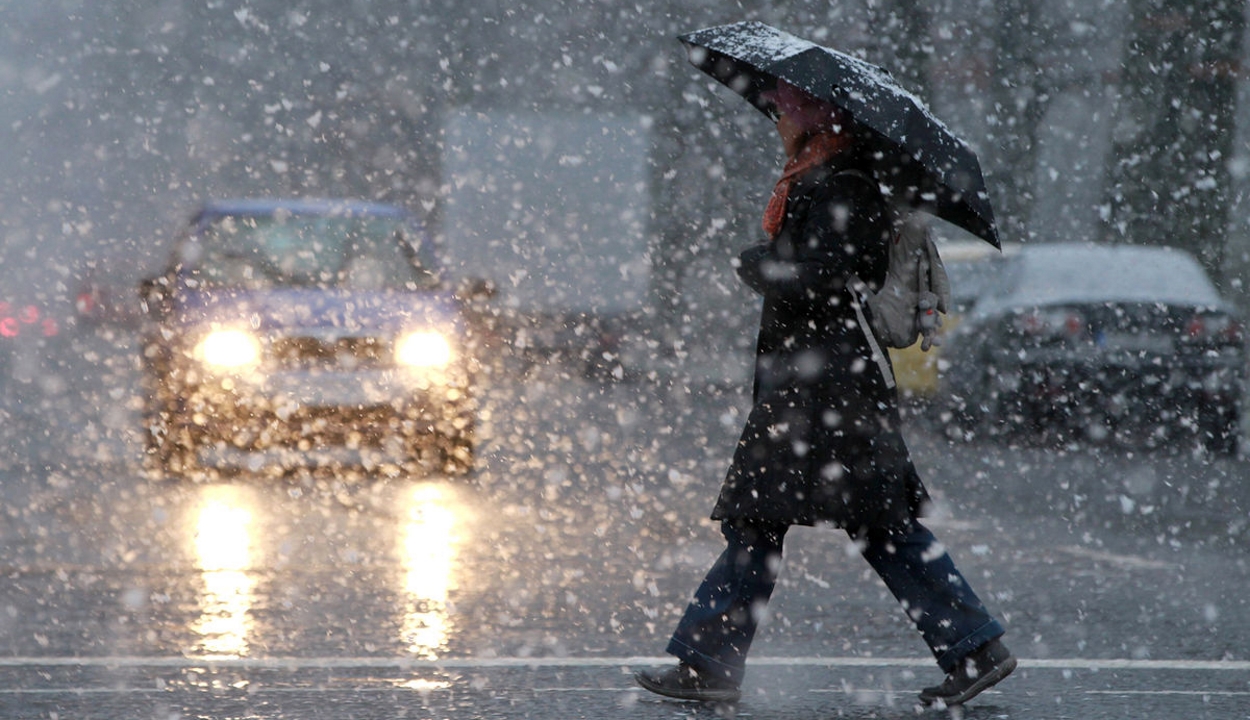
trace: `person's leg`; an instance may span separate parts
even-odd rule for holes
[[[924,638],[944,672],[952,673],[967,656],[1005,633],[1003,627],[992,617],[958,570],[947,552],[930,531],[917,521],[901,528],[865,530],[853,536],[863,544],[862,553],[900,603]]]
[[[722,531],[727,541],[726,549],[707,574],[674,632],[666,651],[700,672],[738,684],[742,681],[747,655],[758,625],[759,617],[769,600],[777,578],[786,526],[763,526],[740,522],[723,522]]]

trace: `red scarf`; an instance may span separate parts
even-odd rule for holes
[[[795,155],[788,159],[781,176],[774,188],[764,213],[762,225],[769,238],[775,240],[784,223],[788,197],[796,178],[811,169],[824,164],[851,144],[851,139],[848,134],[828,132],[824,132],[811,137]]]

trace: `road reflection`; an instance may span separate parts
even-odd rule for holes
[[[343,494],[331,496],[293,492],[291,487],[249,482],[197,485],[187,504],[191,559],[195,572],[193,613],[184,626],[191,632],[189,650],[198,655],[241,658],[260,651],[298,652],[286,642],[302,634],[329,637],[337,627],[292,627],[292,623],[322,623],[344,611],[358,621],[386,617],[390,621],[369,624],[386,635],[363,641],[374,649],[389,647],[403,656],[433,661],[448,655],[457,639],[455,596],[461,585],[477,513],[474,493],[458,483],[431,480],[393,481],[371,487],[366,480]],[[330,584],[306,584],[321,570],[346,562]],[[286,607],[279,615],[259,617],[262,608]],[[287,584],[265,581],[276,574],[288,578]],[[299,568],[297,573],[283,574],[286,568]],[[327,601],[343,604],[328,608]],[[349,578],[368,582],[348,583]]]
[[[192,626],[200,641],[200,649],[204,654],[240,657],[248,655],[250,639],[253,629],[252,607],[255,603],[256,581],[252,573],[253,523],[256,498],[249,488],[234,486],[210,486],[203,486],[195,525],[194,556],[202,578],[202,591],[199,597],[200,615]]]
[[[465,540],[467,508],[446,484],[416,484],[406,495],[400,552],[404,578],[405,609],[401,622],[401,642],[409,654],[426,659],[435,659],[446,650],[454,627],[451,614],[450,595],[455,588],[455,566],[459,547]]]

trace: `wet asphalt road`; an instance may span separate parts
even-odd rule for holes
[[[746,408],[742,392],[686,382],[602,385],[553,366],[497,373],[488,396],[480,470],[472,479],[326,471],[242,472],[208,483],[148,478],[140,471],[131,374],[124,341],[101,349],[74,376],[87,382],[50,383],[32,404],[28,388],[6,388],[3,438],[10,452],[0,463],[0,718],[652,718],[736,716],[757,718],[916,717],[915,691],[941,678],[886,590],[837,531],[804,529],[793,532],[769,621],[756,643],[741,705],[734,709],[681,706],[634,690],[629,670],[660,662],[664,641],[701,574],[720,550],[716,528],[705,519]],[[938,501],[930,524],[987,603],[1004,618],[1022,666],[1011,679],[962,710],[929,710],[921,716],[985,718],[1250,718],[1250,625],[1247,614],[1250,484],[1244,460],[1212,459],[1183,450],[1145,455],[1121,448],[1007,446],[946,440],[933,413],[913,418],[908,430],[918,464]]]

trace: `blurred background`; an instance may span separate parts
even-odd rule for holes
[[[90,716],[141,717],[251,717],[253,704],[292,703],[292,717],[352,715],[324,699],[326,660],[374,658],[340,685],[365,718],[384,712],[359,686],[384,682],[406,703],[479,701],[496,710],[520,696],[515,717],[603,717],[633,704],[619,658],[659,653],[696,580],[724,545],[707,515],[746,416],[759,301],[737,282],[730,261],[761,238],[760,216],[784,160],[774,129],[759,112],[686,62],[677,34],[750,18],[885,65],[979,154],[1009,255],[1064,241],[1174,246],[1193,254],[1242,321],[1248,307],[1250,154],[1245,3],[1228,0],[737,0],[0,0],[0,567],[0,636],[11,657],[0,662],[0,716]],[[238,196],[346,197],[392,203],[417,214],[442,248],[452,280],[485,279],[496,289],[485,312],[530,319],[484,351],[477,465],[468,478],[361,470],[321,473],[255,466],[206,484],[146,476],[138,282],[160,268],[201,201]],[[1004,717],[1045,717],[1074,703],[1074,681],[1111,717],[1131,717],[1147,691],[1176,704],[1160,716],[1244,717],[1250,484],[1245,482],[1245,424],[1231,411],[1203,448],[1203,430],[1159,393],[1160,382],[1068,398],[1082,427],[1060,432],[1052,416],[1026,417],[1016,408],[967,427],[938,401],[905,417],[909,446],[937,501],[932,520],[982,594],[1004,613],[1020,657],[1055,661],[991,712]],[[759,642],[762,656],[922,658],[909,624],[838,532],[795,533],[771,630]],[[528,675],[468,664],[446,676],[414,673],[392,659],[598,659],[592,691],[533,694]],[[1244,324],[1221,316],[1218,323],[1168,322],[1178,348],[1208,359],[1212,338],[1228,340],[1229,373],[1166,380],[1196,391],[1226,390],[1242,408]],[[203,680],[202,656],[307,658],[306,696],[258,691],[267,677],[244,663]],[[1120,444],[1101,427],[1106,404],[1135,414],[1145,404],[1185,433]],[[898,689],[908,700],[867,700],[871,717],[910,717],[911,692],[931,679],[911,666],[880,667],[855,682]],[[981,243],[947,254],[965,330],[973,326],[972,293],[992,274]],[[845,716],[843,695],[811,695],[812,683],[781,666],[756,687],[821,709],[806,716]],[[1174,349],[1154,325],[1118,329],[1130,358],[1159,375]],[[1181,660],[1169,686],[1152,673],[1092,672],[1096,658],[1109,663]],[[53,683],[41,657],[71,665],[96,656],[99,671]],[[1079,314],[1026,329],[1047,342],[1073,328],[1092,346]],[[1002,357],[1020,363],[1019,335],[1000,334]],[[667,705],[638,703],[639,717],[674,717]],[[990,393],[998,386],[972,371],[954,375]],[[921,395],[940,397],[931,356]],[[1184,320],[1212,317],[1206,294]],[[800,717],[783,703],[755,717]],[[939,223],[940,240],[971,238]],[[955,337],[940,357],[957,361]]]
[[[0,280],[10,295],[71,302],[88,275],[125,289],[159,262],[177,229],[201,198],[246,195],[352,196],[397,203],[419,212],[449,245],[493,228],[454,225],[457,182],[470,162],[497,161],[500,177],[508,177],[507,139],[468,153],[472,132],[515,134],[517,113],[533,127],[606,128],[629,142],[612,142],[616,155],[596,159],[624,167],[613,207],[629,207],[619,242],[600,226],[585,226],[586,245],[564,249],[567,254],[614,251],[609,267],[633,262],[624,291],[656,342],[685,353],[690,345],[749,350],[750,298],[736,290],[727,260],[759,237],[758,218],[781,155],[770,125],[737,98],[688,65],[674,35],[692,28],[755,18],[887,66],[973,146],[982,159],[1005,241],[1095,240],[1180,246],[1198,255],[1223,292],[1244,305],[1250,234],[1243,212],[1249,162],[1242,79],[1244,4],[1223,0],[844,1],[827,3],[596,0],[592,7],[568,0],[323,1],[52,0],[0,3],[0,134]],[[521,202],[560,195],[550,175],[535,174],[509,187]],[[525,255],[544,234],[516,235],[500,240],[511,254]],[[544,263],[563,257],[553,244]]]

